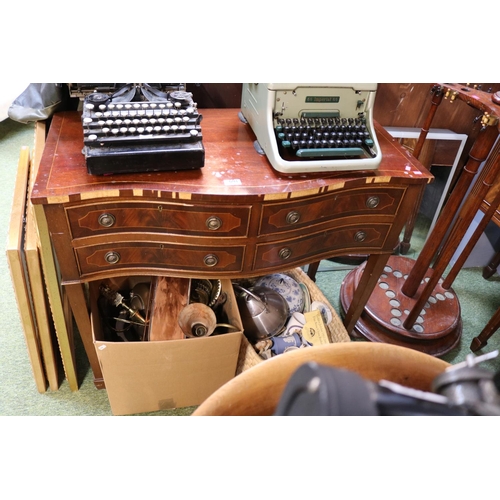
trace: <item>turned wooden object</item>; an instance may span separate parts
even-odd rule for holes
[[[486,112],[482,129],[471,149],[468,160],[458,181],[432,233],[426,242],[411,272],[401,290],[407,296],[414,297],[424,276],[441,246],[441,250],[433,267],[434,271],[427,284],[418,297],[414,306],[408,315],[404,324],[405,328],[410,329],[427,301],[449,262],[458,244],[461,240],[481,204],[483,198],[496,175],[499,162],[493,162],[487,182],[478,190],[479,194],[469,198],[461,211],[452,231],[447,235],[456,213],[460,206],[482,162],[486,160],[498,135],[498,118],[491,120],[490,113],[494,114],[497,110],[491,107],[491,95],[484,92],[465,90],[459,86],[453,86],[453,95],[463,100],[474,107]]]
[[[408,387],[424,391],[430,391],[432,382],[437,376],[445,371],[449,364],[444,361],[414,350],[399,346],[377,343],[352,342],[325,345],[296,350],[270,359],[257,365],[242,373],[227,383],[208,398],[194,411],[193,416],[238,416],[269,416],[274,413],[283,391],[292,374],[304,363],[312,361],[322,365],[350,370],[365,378],[374,382],[384,379]]]

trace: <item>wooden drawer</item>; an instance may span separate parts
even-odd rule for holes
[[[169,270],[224,272],[241,272],[245,246],[214,246],[206,247],[199,245],[194,246],[170,244],[161,244],[149,242],[121,242],[107,245],[94,245],[76,248],[75,252],[82,277],[95,273],[109,271],[114,272],[132,269],[146,271],[150,273],[156,269],[161,271]]]
[[[289,263],[291,267],[302,262],[313,262],[320,259],[323,253],[331,256],[333,251],[338,250],[343,251],[337,255],[346,255],[352,253],[369,252],[382,249],[391,226],[390,224],[365,224],[367,225],[346,226],[301,237],[273,243],[257,245],[256,256],[254,266],[255,270],[271,268]]]
[[[201,236],[210,236],[216,235],[235,237],[243,237],[247,235],[251,206],[241,206],[202,207],[184,204],[156,203],[118,202],[120,203],[107,203],[96,205],[80,205],[66,208],[66,212],[73,238],[78,238],[120,232],[157,232],[177,234],[187,234]]]
[[[369,187],[344,191],[321,196],[302,201],[296,200],[284,203],[268,204],[263,209],[260,230],[260,234],[271,234],[295,229],[349,216],[364,215],[395,215],[405,190],[401,188],[378,188],[369,186]]]

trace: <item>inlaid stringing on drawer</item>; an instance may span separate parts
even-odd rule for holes
[[[168,269],[178,270],[211,271],[230,272],[241,271],[245,247],[241,246],[208,247],[167,244],[157,244],[149,242],[121,242],[116,244],[87,246],[75,249],[80,269],[82,275],[111,270],[135,268],[156,268],[162,271]]]
[[[118,232],[164,232],[205,236],[218,236],[243,237],[247,236],[251,206],[234,206],[208,207],[177,204],[155,203],[124,203],[113,203],[67,207],[66,211],[73,238],[78,238]]]
[[[387,235],[390,229],[390,224],[368,224],[360,226],[348,226],[333,230],[316,233],[301,237],[276,242],[257,245],[254,264],[254,269],[264,269],[289,262],[290,266],[302,261],[312,262],[319,258],[325,253],[330,253],[334,250],[345,249],[346,256],[354,250],[358,253],[364,249],[381,248],[384,244]]]
[[[260,234],[269,234],[291,230],[349,216],[364,215],[395,215],[405,190],[396,188],[391,189],[385,188],[375,188],[371,187],[351,190],[331,194],[300,202],[296,200],[284,203],[266,205],[263,210],[260,230]]]

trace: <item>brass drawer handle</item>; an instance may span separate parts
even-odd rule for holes
[[[108,213],[104,213],[99,216],[98,221],[100,225],[107,228],[112,227],[115,223],[116,222],[116,218],[111,214]]]
[[[286,223],[289,224],[296,224],[300,219],[300,213],[297,211],[293,210],[288,213],[286,217]]]
[[[366,232],[362,231],[358,231],[354,236],[354,240],[357,242],[361,242],[365,240],[367,235]]]
[[[222,225],[222,221],[219,217],[215,216],[210,216],[206,221],[206,225],[209,230],[219,230]]]
[[[208,267],[213,267],[217,265],[218,263],[218,259],[216,255],[212,254],[209,254],[205,256],[203,260],[205,265]]]
[[[283,247],[279,252],[279,257],[283,260],[285,260],[291,257],[292,253],[291,249],[287,247]]]
[[[367,199],[366,204],[367,208],[373,209],[377,207],[378,206],[380,202],[380,198],[377,196],[371,196]]]
[[[114,251],[109,251],[111,252],[107,252],[104,257],[105,261],[110,264],[115,264],[119,262],[120,258],[121,257],[119,253]]]

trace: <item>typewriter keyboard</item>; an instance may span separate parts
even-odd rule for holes
[[[275,131],[280,152],[286,156],[291,156],[297,159],[330,158],[363,157],[375,157],[376,153],[372,148],[374,144],[364,118],[314,117],[316,118],[294,118],[280,119],[276,122]]]
[[[130,144],[143,142],[176,142],[197,141],[201,140],[201,116],[193,102],[182,92],[170,92],[170,99],[163,101],[113,102],[104,94],[90,94],[85,100],[82,118],[85,144],[93,147],[118,145],[122,143]]]

